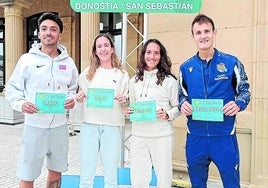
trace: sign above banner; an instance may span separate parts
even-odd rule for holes
[[[127,0],[129,1],[123,0],[70,0],[70,4],[72,8],[75,12],[117,12],[124,13],[122,12],[129,13],[197,13],[200,9],[202,4],[202,0]]]

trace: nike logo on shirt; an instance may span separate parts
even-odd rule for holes
[[[36,65],[36,68],[39,68],[45,66],[45,64],[41,65]]]

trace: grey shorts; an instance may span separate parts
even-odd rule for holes
[[[47,129],[43,129],[35,127],[24,125],[22,144],[18,165],[17,172],[17,176],[21,179],[25,181],[32,181],[36,179],[41,173],[42,168],[45,158],[46,166],[49,170],[51,170],[58,172],[63,172],[67,171],[68,160],[69,138],[68,127],[65,125],[59,127]]]

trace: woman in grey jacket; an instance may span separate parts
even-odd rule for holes
[[[151,171],[152,167],[155,169],[157,180],[157,188],[166,188],[171,186],[172,180],[172,163],[173,141],[173,129],[172,120],[179,116],[178,103],[178,85],[176,77],[171,72],[171,62],[164,47],[158,39],[150,39],[145,43],[141,52],[140,59],[137,66],[137,73],[130,81],[129,91],[130,101],[130,107],[125,110],[125,114],[132,122],[132,134],[130,151],[131,159],[131,179],[132,187],[139,188],[148,188],[152,177]],[[146,101],[153,101],[155,104],[155,120],[149,121],[143,121],[142,119],[138,121],[132,120],[132,116],[136,113],[132,106],[133,103],[140,102],[145,105]],[[144,111],[152,111],[148,109]]]

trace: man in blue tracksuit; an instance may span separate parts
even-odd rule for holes
[[[216,36],[216,32],[213,20],[205,15],[197,15],[192,23],[192,36],[196,45],[198,50],[197,54],[190,58],[180,66],[179,73],[179,108],[181,112],[187,116],[187,126],[186,155],[189,175],[191,182],[193,188],[206,188],[207,184],[209,164],[212,162],[218,167],[223,184],[225,188],[240,188],[239,165],[239,153],[236,135],[235,119],[238,112],[244,110],[247,106],[250,100],[250,96],[248,79],[243,66],[237,58],[231,55],[219,51],[213,47],[213,42]],[[212,99],[220,99],[223,103],[222,111],[223,115],[223,120],[205,119],[200,120],[192,117],[193,113],[192,99],[201,99],[209,102]]]

